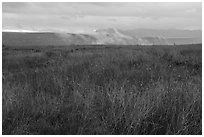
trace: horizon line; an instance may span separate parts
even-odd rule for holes
[[[53,31],[49,30],[51,31],[36,30],[22,29],[2,29],[2,32],[17,32],[21,33],[19,32],[24,33],[40,33],[42,32],[47,33],[45,32],[50,33],[79,33],[81,32],[77,32],[75,31],[76,32],[64,31],[59,31],[61,30],[57,31]],[[161,29],[147,28],[137,28],[133,30],[143,30],[141,29],[148,30],[180,30],[195,31],[202,31],[202,29],[180,29],[174,28],[176,29],[172,28],[166,29]],[[110,28],[104,28],[107,29],[112,29]],[[91,30],[93,31],[96,29]],[[116,29],[118,29],[117,27]],[[98,30],[100,30],[99,28]]]

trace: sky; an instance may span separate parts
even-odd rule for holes
[[[117,28],[127,30],[142,28],[149,29],[198,29],[202,30],[202,3],[194,3],[190,2],[180,3],[176,2],[172,3],[163,2],[165,3],[147,2],[143,3],[135,2],[97,2],[95,3],[91,2],[81,3],[83,2],[74,3],[68,2],[64,3],[60,2],[59,3],[47,2],[25,2],[27,3],[20,2],[16,3],[12,2],[2,2],[2,31],[10,31],[14,30],[21,31],[25,30],[30,31],[42,31],[65,32],[78,32],[80,33],[93,31],[94,29]]]

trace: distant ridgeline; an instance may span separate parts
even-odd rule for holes
[[[189,44],[193,44],[202,43],[202,32],[199,30],[153,30],[147,29],[127,30],[111,29],[113,28],[109,29],[106,29],[94,30],[94,32],[89,34],[85,34],[63,33],[41,32],[34,33],[20,32],[2,32],[2,39],[3,45],[10,46],[46,46],[50,45],[54,46],[63,45],[61,46],[70,45],[125,45],[172,45]]]

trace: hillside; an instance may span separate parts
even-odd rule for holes
[[[136,36],[145,39],[147,38],[150,43],[156,42],[154,43],[156,44],[163,43],[163,45],[165,41],[166,42],[171,45],[176,44],[189,44],[202,43],[202,31],[200,30],[186,30],[168,29],[164,30],[148,29],[135,29],[131,30],[120,30],[120,32],[126,35],[128,35],[134,37]],[[158,41],[158,37],[162,38]]]
[[[96,44],[123,45],[160,45],[189,44],[202,43],[202,37],[201,39],[202,34],[201,31],[175,30],[176,31],[170,30],[140,30],[142,29],[134,30],[126,30],[126,31],[118,29],[109,28],[107,29],[103,29],[95,30],[91,33],[87,34],[72,33],[65,33],[39,32],[35,33],[21,32],[2,32],[2,40],[4,45],[11,46],[20,46],[18,45],[25,46],[34,46],[39,45],[37,46],[51,45],[55,46],[60,45],[92,45]]]
[[[91,44],[95,42],[96,41],[95,38],[92,37],[88,35],[79,34],[59,33],[31,33],[13,32],[3,32],[2,35],[2,40],[4,45],[11,46],[40,46],[51,45],[55,46],[60,45],[71,45],[78,44],[76,45],[85,44]]]

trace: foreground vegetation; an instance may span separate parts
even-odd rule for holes
[[[2,66],[3,75],[2,80],[2,129],[3,134],[125,134],[202,134],[202,54],[201,45],[191,45],[174,47],[168,46],[127,46],[123,47],[117,46],[84,46],[62,47],[3,47]]]

